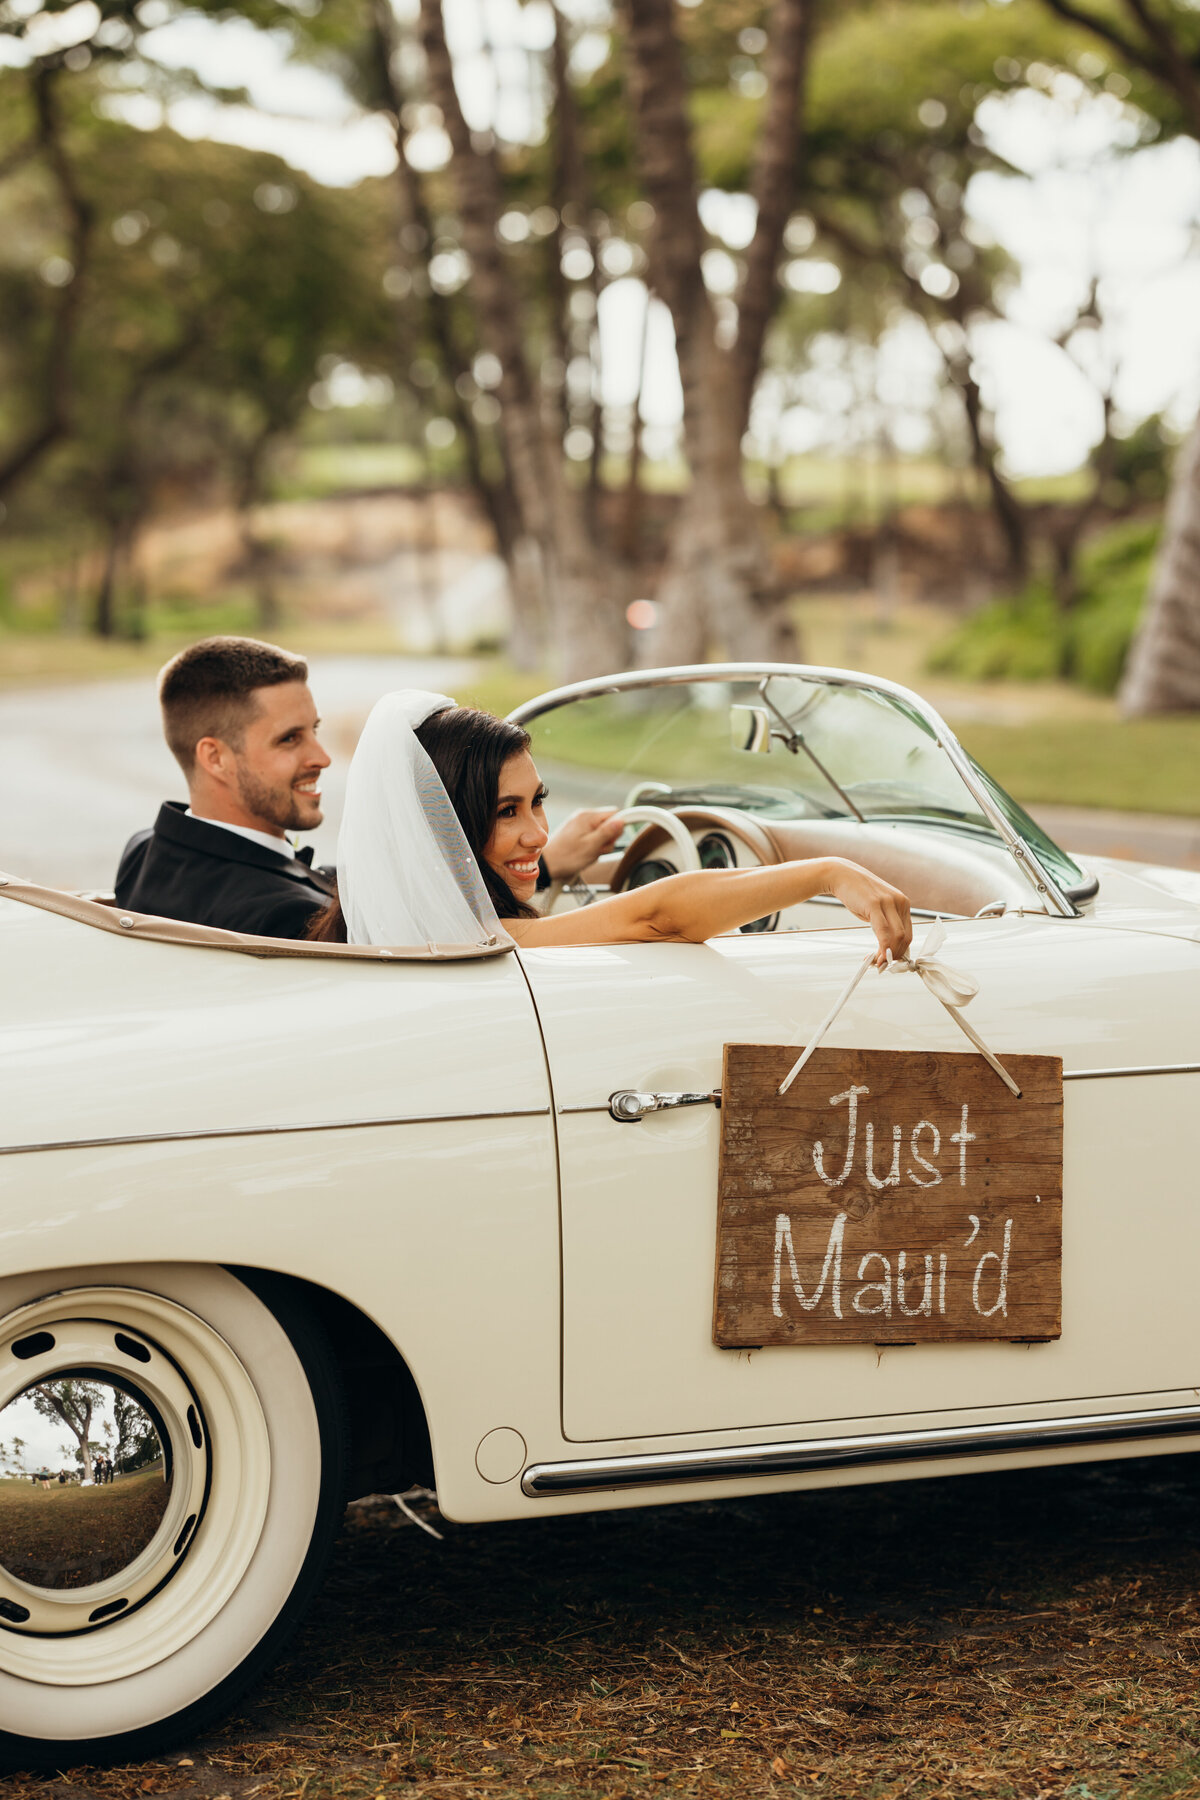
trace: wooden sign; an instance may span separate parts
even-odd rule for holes
[[[777,1089],[799,1054],[798,1048],[736,1044],[724,1050],[714,1341],[719,1347],[1050,1339],[1061,1334],[1062,1062],[1050,1056],[1007,1056],[1004,1063],[1022,1091],[1018,1100],[980,1056],[819,1048],[785,1096]]]

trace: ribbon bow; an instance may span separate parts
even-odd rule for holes
[[[889,959],[889,970],[918,973],[931,993],[944,1005],[951,1008],[964,1006],[979,993],[979,984],[974,978],[937,960],[937,956],[947,937],[944,923],[939,917],[929,929],[920,952],[903,959]]]
[[[929,929],[919,953],[902,959],[892,959],[889,951],[886,973],[917,973],[928,990],[945,1008],[958,1026],[1017,1098],[1021,1098],[1021,1089],[960,1011],[979,992],[979,984],[972,977],[937,960],[937,953],[945,942],[946,930],[940,918]],[[869,952],[814,1033],[808,1044],[778,1088],[779,1095],[785,1094],[817,1048],[865,974],[874,964],[875,952]]]

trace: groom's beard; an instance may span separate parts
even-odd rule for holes
[[[239,797],[248,812],[258,819],[281,830],[310,830],[321,823],[322,813],[313,796],[297,794],[291,783],[273,787],[262,781],[249,770],[238,769]],[[304,779],[313,779],[310,772]]]

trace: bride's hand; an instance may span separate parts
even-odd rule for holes
[[[889,951],[893,960],[906,957],[912,940],[912,928],[909,902],[905,894],[858,865],[836,858],[831,860],[831,869],[826,892],[837,899],[855,916],[870,924],[875,933],[879,947],[875,960],[876,967],[886,967]]]

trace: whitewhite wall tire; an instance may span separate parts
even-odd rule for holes
[[[0,1281],[0,1407],[31,1383],[79,1367],[134,1381],[170,1431],[176,1461],[167,1510],[153,1539],[127,1568],[93,1587],[53,1592],[28,1587],[12,1572],[0,1572],[0,1758],[8,1767],[34,1767],[141,1754],[197,1728],[228,1705],[277,1655],[322,1575],[344,1505],[345,1446],[340,1392],[325,1342],[282,1284],[255,1282],[258,1292],[226,1270],[189,1264],[62,1271]]]

